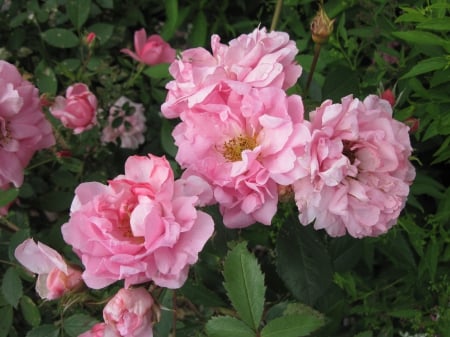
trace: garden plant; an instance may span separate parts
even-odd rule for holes
[[[279,0],[232,1],[142,0],[0,0],[0,337],[158,337],[378,337],[450,337],[450,329],[450,71],[450,2],[446,0],[349,0],[345,1]]]

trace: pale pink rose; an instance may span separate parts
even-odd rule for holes
[[[127,48],[121,50],[121,52],[126,54],[130,56],[137,61],[149,65],[154,65],[162,63],[170,63],[174,60],[176,55],[176,51],[165,41],[158,35],[152,35],[148,37],[144,28],[143,28],[135,32],[134,37],[134,42],[135,52]]]
[[[168,118],[176,118],[186,107],[186,102],[188,98],[210,85],[214,85],[223,80],[233,80],[247,83],[254,87],[261,88],[271,86],[286,89],[294,85],[301,74],[302,70],[301,66],[296,63],[295,58],[298,51],[295,41],[290,40],[287,33],[274,31],[267,33],[265,28],[258,28],[249,34],[244,34],[235,39],[230,41],[228,45],[221,44],[219,36],[213,35],[211,39],[212,54],[203,48],[194,48],[183,51],[180,58],[172,63],[169,70],[174,79],[167,84],[168,93],[165,102],[162,106],[162,114]]]
[[[95,182],[82,183],[76,188],[69,221],[62,226],[63,239],[72,246],[84,265],[83,279],[89,287],[97,289],[107,286],[118,280],[125,280],[125,287],[153,280],[160,287],[178,288],[185,282],[190,266],[197,261],[199,253],[213,232],[214,226],[212,218],[204,212],[198,211],[194,207],[200,199],[186,190],[183,180],[174,181],[173,172],[168,161],[164,157],[150,156],[130,156],[125,163],[125,174],[117,176],[106,185]]]
[[[299,219],[304,226],[315,220],[313,228],[324,229],[332,236],[342,236],[348,232],[351,236],[358,238],[383,234],[393,226],[405,204],[409,191],[409,187],[415,176],[415,170],[409,160],[412,151],[407,126],[392,118],[392,109],[389,102],[371,94],[363,102],[350,96],[342,98],[342,104],[333,104],[328,100],[310,114],[312,129],[312,138],[307,150],[307,154],[302,159],[305,167],[309,167],[310,175],[299,180],[293,184],[297,206],[300,212]]]
[[[103,313],[104,320],[107,326],[111,327],[119,337],[153,337],[153,322],[152,307],[154,303],[153,298],[145,288],[121,288],[118,292],[106,305],[104,308]]]
[[[66,293],[81,286],[82,284],[81,271],[68,265],[64,260],[59,253],[41,242],[36,243],[31,239],[27,239],[15,248],[15,257],[22,265],[32,272],[38,274],[36,285],[36,290],[41,298],[51,300],[59,298]]]
[[[82,83],[77,83],[67,88],[65,97],[61,96],[57,96],[54,103],[50,108],[51,114],[62,122],[63,125],[67,128],[73,129],[73,134],[79,134],[91,128],[97,124],[96,116],[97,106],[97,97],[89,90],[88,86]]]
[[[144,115],[144,105],[133,102],[127,98],[122,96],[114,104],[110,109],[108,119],[108,123],[102,131],[101,141],[105,143],[110,142],[116,143],[118,138],[120,138],[120,146],[123,148],[136,149],[145,141],[144,134],[146,130],[146,119]],[[116,125],[118,119],[122,122],[118,125]]]
[[[24,80],[15,66],[7,62],[0,60],[0,186],[6,186],[11,183],[16,187],[22,186],[23,180],[23,172],[36,151],[49,147],[55,144],[55,140],[51,125],[46,119],[41,109],[38,90],[34,85],[29,82]]]
[[[215,200],[219,203],[225,226],[232,228],[239,228],[248,226],[256,222],[269,225],[277,209],[278,195],[278,184],[288,185],[308,173],[300,165],[298,158],[302,156],[304,148],[310,137],[309,126],[303,119],[303,106],[300,96],[287,96],[283,90],[275,87],[261,88],[254,88],[244,83],[227,81],[205,89],[187,99],[189,108],[181,116],[182,122],[175,127],[173,134],[178,149],[176,160],[188,173],[200,176],[212,185]]]

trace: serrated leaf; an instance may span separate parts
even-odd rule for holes
[[[47,65],[45,61],[41,61],[38,65],[35,70],[36,84],[40,92],[49,94],[51,96],[55,95],[57,91],[57,81],[56,76],[52,68]]]
[[[250,329],[245,323],[235,318],[227,316],[223,316],[219,317],[215,317],[208,321],[206,325],[206,332],[209,337],[255,337],[255,332]]]
[[[42,33],[42,39],[50,45],[54,47],[61,48],[72,48],[78,46],[80,41],[76,35],[71,31],[66,29],[60,28],[52,28]]]
[[[91,0],[69,0],[66,4],[66,10],[70,20],[75,27],[75,28],[80,29],[86,21],[89,15],[91,4]]]
[[[41,317],[40,312],[37,306],[30,297],[26,296],[23,296],[20,300],[20,308],[25,321],[33,327],[39,326],[41,322]]]
[[[256,331],[259,326],[263,311],[265,295],[264,277],[255,257],[246,249],[246,242],[242,242],[234,247],[228,254],[224,262],[224,285],[228,295],[234,307],[243,321]]]
[[[332,274],[331,261],[324,246],[317,238],[317,233],[312,228],[303,226],[297,222],[286,221],[280,230],[276,245],[277,253],[277,271],[287,287],[298,300],[309,305],[313,305],[319,297],[323,295],[332,282]]]
[[[192,31],[191,31],[189,36],[188,37],[188,41],[189,45],[194,46],[203,46],[206,44],[207,34],[208,23],[207,20],[205,13],[203,11],[199,11],[195,18],[193,22]]]
[[[426,59],[419,62],[411,68],[412,69],[399,79],[403,79],[408,78],[427,73],[438,70],[442,70],[443,69],[450,64],[449,60],[445,57],[435,57],[427,59]]]
[[[396,37],[408,42],[413,43],[427,45],[433,45],[442,46],[449,45],[449,41],[448,41],[433,33],[416,30],[412,31],[394,32],[392,34]]]
[[[312,315],[304,314],[298,314],[294,315],[289,315],[280,317],[268,322],[266,326],[262,330],[261,337],[300,337],[308,335],[319,328],[324,324],[324,320]]]
[[[26,337],[58,337],[59,335],[59,328],[53,325],[48,324],[46,325],[42,325],[33,329],[26,334]]]
[[[161,64],[154,65],[145,69],[143,72],[146,75],[151,78],[159,79],[164,78],[169,78],[170,74],[168,68],[169,68],[169,64],[165,63],[161,63]]]
[[[17,272],[14,267],[9,267],[5,273],[3,277],[2,284],[2,293],[6,301],[11,305],[16,308],[22,295],[23,295],[23,291],[22,282]]]
[[[0,207],[7,205],[16,199],[19,193],[19,189],[17,188],[11,188],[7,190],[0,190]]]
[[[13,310],[12,306],[7,305],[5,306],[0,307],[0,337],[7,337],[11,328],[13,320]]]
[[[165,19],[164,25],[161,34],[162,38],[167,41],[171,39],[175,32],[177,27],[178,19],[178,0],[166,0],[165,2],[164,0],[166,18]]]
[[[63,323],[64,332],[71,337],[77,337],[82,333],[90,329],[94,325],[99,321],[86,314],[78,313],[80,314],[75,314],[69,317],[64,319],[64,325]]]
[[[425,29],[437,31],[446,32],[450,31],[450,20],[447,16],[446,18],[432,18],[418,24],[417,27],[419,29]]]
[[[183,295],[191,300],[194,304],[203,305],[209,307],[214,307],[225,306],[225,304],[219,296],[215,293],[209,289],[204,286],[205,285],[195,283],[188,279],[187,281],[179,291]]]

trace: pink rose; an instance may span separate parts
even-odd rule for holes
[[[106,185],[95,182],[82,183],[76,188],[69,221],[62,226],[63,239],[72,246],[84,265],[83,279],[89,287],[97,289],[107,286],[118,280],[125,280],[125,287],[153,280],[159,286],[170,288],[178,288],[185,282],[190,266],[197,261],[199,253],[213,232],[214,226],[211,216],[196,210],[194,206],[199,202],[199,198],[191,193],[202,188],[191,188],[187,189],[183,180],[174,181],[173,172],[168,161],[164,157],[150,156],[133,156],[128,158],[125,164],[125,174],[117,176]]]
[[[188,173],[200,176],[210,183],[214,191],[214,198],[219,204],[225,226],[232,228],[239,228],[248,226],[256,222],[269,225],[277,209],[278,195],[278,184],[289,185],[307,173],[300,165],[298,158],[302,156],[305,144],[309,141],[310,135],[308,124],[303,121],[303,106],[300,96],[287,96],[283,90],[275,87],[261,88],[254,88],[244,83],[228,81],[209,87],[190,97],[187,101],[189,108],[181,114],[182,122],[175,127],[173,135],[178,148],[176,160]]]
[[[66,128],[73,129],[74,134],[79,134],[91,128],[97,124],[96,117],[97,103],[97,99],[93,93],[89,91],[89,89],[84,83],[77,83],[68,87],[66,91],[66,97],[57,96],[53,105],[50,109],[51,114],[55,117],[59,119]]]
[[[56,299],[68,292],[82,285],[81,275],[81,271],[70,266],[66,263],[59,253],[41,242],[36,243],[31,239],[27,239],[15,248],[15,256],[18,261],[29,270],[34,273],[38,274],[36,285],[36,290],[41,298],[51,300]]]
[[[305,226],[314,220],[314,229],[324,229],[332,236],[342,236],[347,232],[354,237],[377,236],[384,233],[394,225],[405,204],[409,191],[409,187],[415,176],[415,170],[409,160],[412,151],[407,126],[392,118],[392,108],[388,102],[374,95],[370,95],[362,102],[349,96],[343,98],[341,104],[334,104],[330,101],[326,101],[318,108],[310,114],[312,129],[312,138],[307,150],[307,155],[302,158],[305,167],[309,167],[310,175],[295,182],[293,186],[296,202],[300,212],[299,220]]]
[[[135,52],[131,51],[132,50],[125,48],[120,51],[130,56],[137,61],[149,65],[154,65],[162,63],[171,63],[175,59],[176,53],[175,49],[174,49],[158,35],[152,35],[147,38],[145,29],[142,29],[135,32],[134,37],[134,42]]]
[[[116,143],[117,139],[120,138],[120,146],[123,148],[135,149],[145,141],[144,134],[146,130],[146,119],[144,115],[144,108],[142,104],[135,103],[122,95],[114,104],[110,109],[108,119],[108,123],[103,129],[101,138],[102,142],[111,142]],[[118,125],[116,125],[118,119],[122,122]]]
[[[168,93],[164,104],[161,109],[163,115],[168,118],[175,118],[187,108],[187,100],[193,95],[210,86],[225,80],[244,82],[254,87],[261,88],[271,86],[286,89],[294,85],[301,74],[302,68],[296,63],[295,58],[298,51],[295,41],[289,39],[289,34],[282,32],[271,32],[267,33],[265,28],[260,29],[256,28],[251,34],[244,34],[235,39],[230,41],[228,45],[221,44],[219,36],[213,35],[211,39],[212,54],[202,48],[196,48],[185,50],[181,55],[181,59],[174,61],[168,70],[175,79],[167,84]]]
[[[0,60],[0,186],[5,187],[11,183],[16,187],[22,186],[23,180],[23,172],[36,151],[49,147],[55,144],[55,139],[53,135],[51,124],[47,121],[41,109],[38,89],[29,82],[24,80],[15,66],[7,62]]]
[[[115,329],[109,325],[105,324],[107,323],[101,322],[103,323],[98,323],[94,325],[91,329],[85,332],[78,336],[79,337],[121,337]]]
[[[143,288],[130,288],[126,289],[122,288],[105,306],[103,312],[104,321],[119,337],[153,337],[152,307],[154,303],[153,299],[147,290]]]

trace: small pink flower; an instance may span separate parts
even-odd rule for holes
[[[104,308],[103,313],[104,320],[107,326],[111,327],[111,330],[121,337],[153,337],[153,319],[152,308],[154,304],[153,299],[147,290],[143,288],[122,288],[107,304]]]
[[[91,32],[87,34],[85,40],[87,45],[90,46],[91,46],[95,39],[96,38],[96,34],[93,32]]]
[[[132,50],[125,48],[120,51],[130,56],[137,61],[149,65],[154,65],[162,63],[171,63],[175,59],[176,53],[175,49],[174,49],[158,35],[152,35],[147,38],[147,35],[145,29],[142,29],[135,32],[134,37],[134,42],[135,52],[131,51]]]
[[[395,95],[391,89],[387,89],[383,91],[380,96],[381,98],[387,100],[390,104],[393,108],[396,102],[396,98]]]
[[[36,290],[41,298],[50,300],[59,298],[67,292],[79,287],[82,283],[80,270],[73,268],[66,263],[59,253],[41,242],[35,243],[32,239],[28,239],[16,247],[15,256],[18,261],[29,270],[34,273],[38,274],[36,285]]]
[[[135,103],[122,95],[114,104],[110,109],[108,119],[108,123],[103,130],[101,138],[102,142],[111,142],[116,143],[117,139],[120,138],[120,146],[123,148],[135,149],[145,141],[144,134],[146,130],[146,119],[144,115],[144,108],[142,104]],[[116,125],[117,120],[121,121],[121,124]]]
[[[274,31],[267,33],[265,28],[258,28],[249,34],[244,34],[235,39],[230,41],[228,45],[221,44],[219,36],[213,35],[211,39],[212,54],[204,48],[195,48],[182,51],[181,58],[172,63],[169,70],[174,79],[166,85],[168,92],[165,103],[161,107],[162,114],[167,118],[177,118],[187,107],[187,102],[189,98],[207,88],[225,80],[237,81],[247,83],[253,87],[262,88],[270,86],[285,89],[294,85],[301,74],[302,70],[301,66],[296,63],[295,58],[298,51],[295,41],[290,40],[287,33]]]
[[[188,173],[200,176],[210,183],[214,192],[214,198],[219,204],[225,225],[230,228],[242,228],[258,222],[269,226],[277,209],[278,195],[278,184],[288,185],[307,173],[300,166],[298,158],[302,156],[304,147],[309,140],[310,134],[307,122],[303,121],[303,106],[300,96],[295,95],[287,97],[284,91],[278,87],[254,88],[248,84],[229,81],[208,87],[186,100],[189,108],[180,115],[182,122],[175,127],[173,135],[178,148],[176,160]]]
[[[24,178],[23,174],[25,166],[26,167],[36,151],[49,147],[55,144],[55,140],[51,125],[46,119],[44,114],[41,109],[38,89],[29,82],[24,80],[15,66],[7,62],[0,60],[0,186],[5,186],[11,183],[16,187],[21,186]]]
[[[74,134],[79,134],[91,128],[97,124],[96,118],[97,102],[97,98],[84,83],[77,83],[68,87],[66,91],[66,97],[57,96],[53,105],[50,109],[51,114],[55,117],[59,119],[66,128],[73,129]]]
[[[304,163],[304,167],[309,167],[310,175],[296,181],[293,185],[297,205],[300,212],[299,219],[304,226],[315,220],[313,228],[324,229],[332,236],[342,236],[347,232],[354,237],[377,236],[383,234],[395,224],[409,193],[409,187],[415,176],[415,170],[409,160],[412,151],[407,126],[392,118],[392,108],[388,102],[374,95],[369,96],[361,102],[350,95],[343,98],[341,104],[333,104],[328,100],[310,114],[312,129],[312,137],[307,149],[307,154],[301,159]]]
[[[117,176],[106,185],[95,182],[82,183],[76,188],[69,221],[62,226],[63,239],[71,245],[84,264],[85,270],[82,275],[85,282],[90,288],[98,289],[109,285],[118,280],[125,280],[125,287],[153,280],[159,287],[178,288],[186,281],[189,267],[197,261],[199,253],[213,232],[214,224],[210,216],[194,208],[201,200],[191,193],[204,190],[201,186],[186,188],[192,185],[192,181],[186,184],[183,179],[175,181],[169,162],[164,157],[150,156],[130,156],[125,163],[125,174]]]

